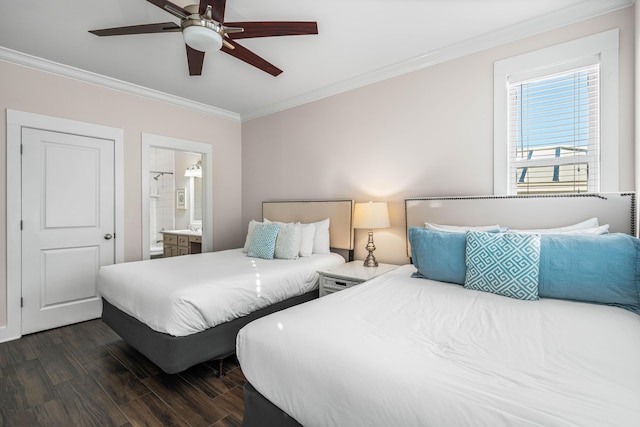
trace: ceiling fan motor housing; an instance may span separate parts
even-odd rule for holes
[[[192,48],[202,52],[211,52],[219,50],[223,46],[222,38],[224,34],[223,26],[211,18],[212,14],[211,7],[212,6],[208,5],[204,15],[199,15],[198,10],[198,5],[190,5],[185,8],[191,15],[181,20],[181,26],[185,42]]]

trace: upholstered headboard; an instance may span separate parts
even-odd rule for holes
[[[352,223],[354,204],[354,200],[316,200],[314,201],[277,201],[263,202],[262,207],[263,217],[273,221],[288,222],[298,221],[304,223],[316,222],[330,217],[330,247],[336,249],[353,250],[354,246],[354,233]]]
[[[405,199],[406,228],[413,226],[424,226],[425,222],[441,224],[478,226],[494,224],[515,229],[553,228],[580,222],[596,216],[601,224],[610,224],[609,231],[636,235],[636,198],[634,192],[618,193],[548,195],[443,197],[424,197]]]

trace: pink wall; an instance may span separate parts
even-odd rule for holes
[[[6,109],[10,109],[109,126],[124,129],[125,235],[125,261],[141,259],[142,248],[141,211],[141,133],[143,132],[212,144],[213,148],[213,182],[214,226],[212,231],[213,245],[216,250],[237,246],[242,227],[240,219],[241,209],[241,121],[225,119],[87,83],[0,61],[0,199],[0,271],[6,272],[6,254],[7,248],[6,217]],[[0,275],[0,325],[4,325],[6,320],[6,274]]]
[[[620,31],[620,134],[619,190],[634,190],[634,120],[633,79],[634,67],[633,34],[634,28],[633,7],[601,17],[447,62],[318,101],[242,123],[242,185],[243,229],[251,218],[260,218],[261,200],[311,198],[352,198],[357,201],[384,200],[389,201],[392,229],[376,231],[376,256],[381,262],[408,263],[405,246],[404,198],[417,196],[493,194],[493,61],[619,27]],[[356,230],[356,258],[363,259],[366,255],[366,231]]]

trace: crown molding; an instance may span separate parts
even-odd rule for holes
[[[297,96],[248,113],[241,116],[242,121],[255,119],[355,89],[462,57],[569,25],[588,19],[632,6],[636,0],[591,0],[528,21],[490,32],[478,37],[460,42],[390,66],[386,67]]]
[[[229,120],[240,121],[240,115],[236,113],[155,90],[81,69],[73,67],[30,55],[0,46],[0,60],[61,76],[104,87],[153,100],[171,104],[179,107]]]
[[[241,115],[233,112],[116,79],[5,48],[0,46],[0,60],[43,71],[154,100],[167,103],[191,110],[234,121],[244,121],[258,118],[299,106],[385,80],[416,71],[448,61],[569,25],[601,15],[623,9],[634,5],[635,0],[591,0],[515,25],[487,33],[481,36],[445,47],[408,60],[375,70],[350,79],[332,84]]]

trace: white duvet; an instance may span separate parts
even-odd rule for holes
[[[293,260],[267,260],[249,257],[239,249],[184,256],[125,263],[102,267],[98,275],[98,291],[102,297],[117,308],[141,321],[156,331],[176,336],[183,336],[199,332],[273,304],[315,289],[318,285],[318,270],[327,269],[344,263],[344,259],[338,254],[318,254]]]
[[[237,341],[237,353],[244,375],[258,391],[306,427],[440,426],[444,427],[553,426],[640,426],[640,315],[618,308],[558,300],[523,301],[465,289],[461,286],[408,277],[415,268],[406,266],[355,287],[258,319],[240,330]]]

